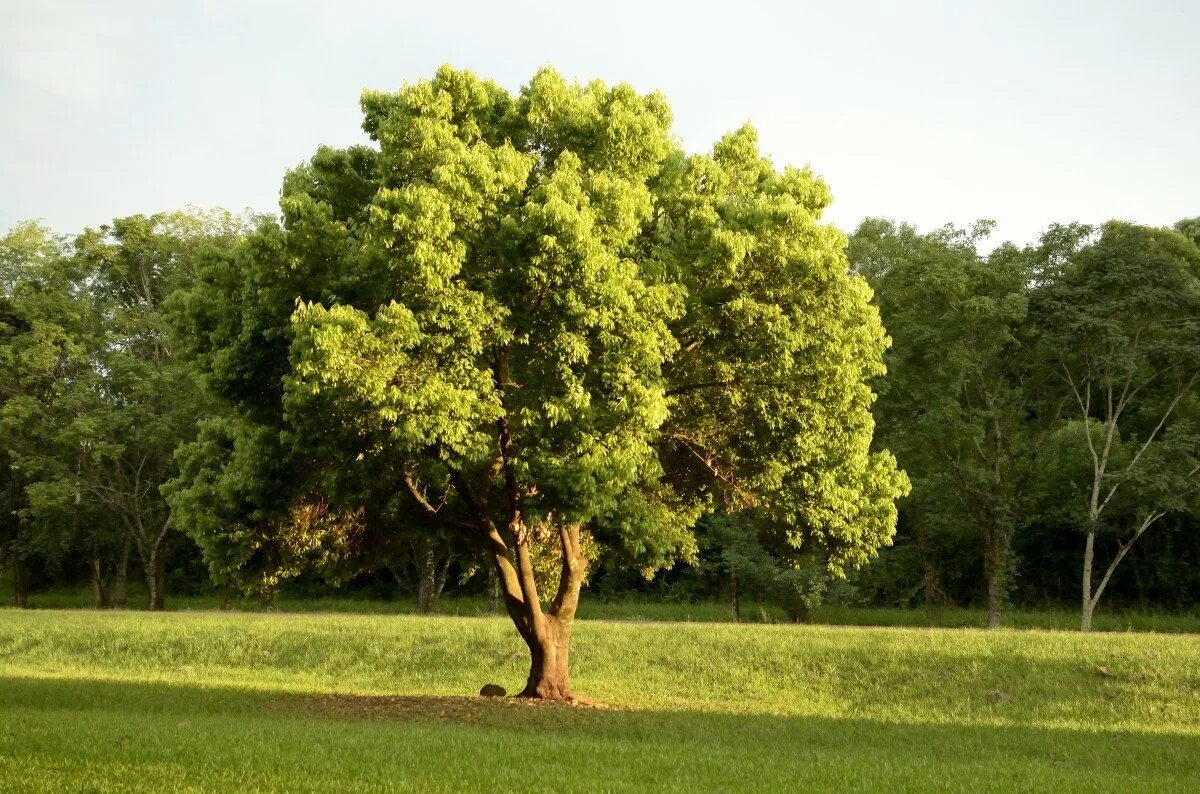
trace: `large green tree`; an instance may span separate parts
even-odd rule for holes
[[[532,656],[525,697],[573,699],[568,666],[571,630],[591,547],[648,571],[694,555],[693,521],[718,505],[745,513],[794,547],[821,548],[836,571],[867,561],[892,537],[896,499],[908,486],[889,453],[872,453],[871,378],[880,375],[886,338],[865,282],[849,273],[842,234],[819,220],[830,193],[808,170],[777,169],[760,154],[750,128],[725,136],[708,155],[685,156],[670,135],[670,110],[661,95],[640,95],[627,85],[573,84],[546,68],[516,95],[470,74],[443,67],[432,80],[362,97],[364,128],[376,146],[323,151],[284,180],[282,226],[266,222],[233,259],[215,261],[178,305],[214,385],[241,409],[237,421],[268,429],[248,435],[284,453],[265,475],[238,451],[236,438],[202,453],[195,446],[176,486],[181,519],[202,522],[198,493],[272,480],[306,484],[227,505],[265,532],[317,492],[331,514],[365,515],[356,487],[369,471],[377,489],[394,488],[441,527],[488,554],[502,586],[505,607]],[[549,553],[560,567],[554,592],[539,587],[536,572]]]

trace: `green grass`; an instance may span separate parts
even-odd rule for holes
[[[573,660],[577,690],[614,708],[603,710],[415,699],[391,717],[387,702],[364,701],[375,713],[360,717],[324,707],[328,694],[466,696],[492,680],[513,689],[523,678],[525,658],[514,632],[503,618],[0,610],[0,788],[6,790],[428,790],[843,789],[903,791],[1114,790],[1200,790],[1200,640],[1187,636],[1042,632],[581,621]]]
[[[984,610],[948,607],[931,610],[871,607],[821,606],[814,611],[813,623],[825,625],[981,628],[987,624]],[[584,594],[579,613],[581,619],[687,622],[731,622],[731,614],[728,602],[686,603],[639,597],[605,601]],[[293,613],[413,614],[417,612],[415,597],[390,600],[341,597],[304,598],[286,595],[279,596],[267,611]],[[1200,633],[1200,612],[1179,613],[1132,610],[1128,611],[1098,611],[1093,618],[1095,631],[1182,633]],[[1079,628],[1077,611],[1016,609],[1005,612],[1005,625],[1009,628],[1071,630]],[[37,609],[87,609],[93,602],[87,589],[38,592],[30,595],[30,607]],[[439,613],[451,616],[491,616],[487,598],[443,597]],[[745,601],[741,607],[741,621],[748,623],[786,623],[783,611],[774,605]],[[221,597],[207,596],[169,597],[166,607],[172,611],[211,611],[221,608]],[[236,611],[264,612],[258,600],[238,600],[233,605]],[[130,595],[130,608],[144,608],[144,595],[136,589]],[[0,603],[11,603],[11,596],[0,591]]]

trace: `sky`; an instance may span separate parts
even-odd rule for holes
[[[909,221],[924,230],[986,218],[997,221],[994,240],[1032,241],[1050,222],[1126,220],[1162,226],[1200,213],[1200,9],[1188,2],[775,2],[531,2],[419,2],[201,2],[63,2],[0,0],[0,231],[35,218],[66,234],[125,215],[195,206],[275,212],[282,175],[324,145],[365,143],[357,99],[364,88],[389,90],[432,75],[441,63],[467,68],[516,92],[541,66],[550,65],[575,80],[627,81],[640,91],[662,90],[674,108],[676,136],[688,151],[705,151],[724,133],[750,120],[777,166],[808,164],[829,183],[835,200],[826,217],[848,231],[866,216]]]

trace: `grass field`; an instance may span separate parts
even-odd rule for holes
[[[851,607],[824,605],[814,609],[813,622],[820,625],[980,628],[986,626],[986,613],[981,609],[946,607],[930,610],[867,606]],[[586,595],[580,605],[580,619],[686,622],[730,622],[731,616],[729,604],[721,602],[686,603],[639,597],[606,602]],[[416,614],[416,598],[380,599],[338,597],[326,598],[300,598],[284,594],[277,598],[267,612],[382,614]],[[1096,631],[1200,633],[1200,612],[1155,612],[1133,610],[1096,612],[1093,627]],[[1071,630],[1079,628],[1079,612],[1060,609],[1012,609],[1005,612],[1005,624],[1008,628]],[[92,595],[85,589],[35,593],[30,596],[30,607],[38,609],[86,609],[92,606]],[[441,601],[439,613],[452,616],[490,616],[492,606],[486,598],[445,597]],[[747,623],[786,623],[784,612],[775,605],[744,601],[740,620]],[[166,607],[172,611],[214,611],[220,609],[223,600],[217,596],[169,596]],[[236,600],[233,605],[236,611],[264,612],[259,600]],[[130,609],[144,608],[144,594],[136,588],[130,595]],[[12,602],[11,594],[0,587],[0,604]]]
[[[526,659],[510,625],[500,618],[388,616],[0,610],[0,789],[21,791],[232,790],[569,790],[700,789],[951,791],[1200,790],[1200,640],[1192,636],[960,630],[580,621],[573,661],[577,690],[609,706],[603,709],[524,705],[462,697],[493,681],[513,689],[523,678]]]

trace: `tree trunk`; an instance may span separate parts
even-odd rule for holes
[[[437,599],[436,588],[436,575],[437,569],[433,539],[426,538],[422,542],[417,554],[418,582],[418,612],[425,614],[435,612]]]
[[[928,542],[924,523],[912,516],[909,521],[915,526],[918,551],[922,569],[922,589],[924,601],[927,607],[932,606],[937,598],[937,578],[932,564],[929,559]]]
[[[570,686],[569,669],[569,650],[571,631],[571,624],[551,615],[543,615],[532,637],[526,639],[531,655],[531,667],[525,688],[519,693],[519,697],[566,701],[577,700]]]
[[[1006,576],[1008,571],[1009,533],[993,531],[985,539],[984,563],[985,567],[987,621],[987,628],[998,628],[1002,621],[1002,611],[1006,590]]]
[[[105,585],[101,560],[97,558],[93,558],[90,565],[91,571],[91,583],[94,606],[99,609],[109,607],[109,593]]]
[[[152,548],[146,571],[146,576],[148,588],[148,607],[150,611],[162,611],[165,607],[165,565],[157,545]]]
[[[28,604],[28,584],[23,563],[19,556],[14,555],[12,559],[11,565],[13,577],[14,599],[14,606],[18,608],[27,608]]]
[[[731,612],[733,622],[740,622],[740,605],[736,569],[731,567]]]
[[[511,560],[504,545],[493,545],[493,559],[503,591],[506,609],[530,651],[530,669],[525,687],[517,696],[547,700],[574,701],[578,699],[571,688],[569,673],[569,653],[573,624],[587,563],[580,546],[580,529],[577,525],[558,529],[562,551],[562,563],[558,590],[548,611],[543,611],[534,577],[528,544],[528,536],[523,527],[517,526],[511,533],[516,540]]]
[[[121,555],[118,559],[114,576],[113,595],[113,605],[120,610],[126,608],[128,601],[127,583],[128,579],[128,566],[131,548],[131,538],[126,535]]]
[[[494,569],[489,569],[489,581],[488,585],[489,595],[489,611],[494,614],[498,614],[500,610],[501,592],[500,581]]]
[[[1081,632],[1087,632],[1091,630],[1092,616],[1095,604],[1092,598],[1092,573],[1094,554],[1095,532],[1089,531],[1086,537],[1083,566],[1082,585]]]

